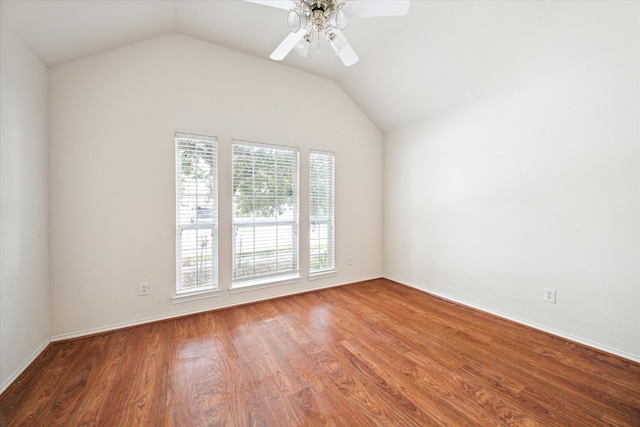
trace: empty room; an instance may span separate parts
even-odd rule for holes
[[[640,1],[274,0],[0,0],[0,223],[0,426],[640,426]]]

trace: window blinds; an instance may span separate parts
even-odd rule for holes
[[[294,148],[238,141],[233,141],[232,148],[233,192],[233,280],[235,286],[241,286],[243,281],[263,279],[294,274],[298,274],[298,150]]]
[[[183,293],[217,288],[217,138],[181,133],[176,133],[176,293]]]
[[[310,192],[309,196],[310,202],[310,272],[315,273],[334,269],[335,256],[334,251],[334,210],[335,188],[335,153],[310,150]]]

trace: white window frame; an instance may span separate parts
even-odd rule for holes
[[[298,148],[236,140],[232,140],[232,186],[236,186],[235,180],[237,164],[236,159],[236,150],[256,150],[268,150],[291,155],[293,204],[288,213],[283,219],[277,214],[271,217],[255,217],[251,219],[237,214],[237,195],[233,193],[232,223],[233,227],[232,274],[232,285],[229,291],[231,293],[241,292],[255,289],[299,282],[301,278],[299,271],[299,152]],[[277,271],[279,264],[275,260],[276,272],[262,273],[256,271],[257,246],[259,241],[259,231],[268,232],[268,228],[276,228],[269,233],[278,233],[282,227],[286,235],[287,230],[291,230],[291,268],[281,271]],[[240,256],[238,251],[242,250],[240,242],[249,237],[249,246],[255,248],[248,254],[253,254],[253,260],[249,262],[250,268],[254,269],[253,274],[242,274],[239,270],[239,266],[245,256]],[[276,257],[281,253],[277,248],[274,252]],[[254,193],[253,198],[260,197]],[[252,156],[252,161],[256,160]]]
[[[319,278],[336,273],[335,264],[335,153],[326,151],[310,150],[309,167],[309,279]],[[316,173],[315,172],[316,164],[325,166],[327,174],[322,176],[319,182],[315,182]],[[323,240],[326,241],[326,252],[320,252],[314,249],[314,244]],[[324,263],[319,259],[321,256],[325,259]],[[314,266],[320,263],[324,264],[316,268]],[[314,205],[321,205],[314,210]],[[326,233],[320,237],[318,233]],[[315,212],[322,209],[322,213]]]
[[[184,302],[219,295],[218,276],[218,178],[217,137],[176,132],[175,137],[176,175],[176,294],[172,299],[174,303]],[[200,161],[209,162],[210,169],[204,171],[205,177],[187,182],[182,171],[184,153],[191,149],[191,145],[195,146],[195,157],[200,155]],[[185,271],[185,262],[184,258],[185,250],[195,254],[196,268],[191,271]],[[185,233],[196,233],[196,241],[192,248],[185,248]],[[195,286],[185,286],[185,274],[194,273]],[[204,239],[210,238],[206,252],[197,242],[201,238],[200,233]],[[208,166],[196,163],[193,167],[199,172]],[[206,275],[200,286],[201,276],[204,271]],[[207,188],[204,192],[202,186]]]

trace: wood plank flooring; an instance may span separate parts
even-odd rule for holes
[[[167,321],[51,345],[0,398],[0,424],[8,426],[428,426],[432,425],[475,426],[513,425],[518,426],[640,426],[640,365],[462,306],[456,305],[384,279],[381,279]]]

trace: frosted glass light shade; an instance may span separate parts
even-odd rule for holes
[[[347,12],[345,8],[341,8],[336,12],[335,17],[335,24],[334,22],[335,27],[342,31],[343,30],[345,30],[349,22],[349,17]]]
[[[303,20],[299,13],[294,10],[291,10],[288,15],[287,19],[287,23],[288,27],[291,32],[296,33],[302,28],[303,24]]]
[[[301,56],[305,58],[307,57],[309,48],[311,45],[311,41],[306,39],[308,37],[304,37],[296,44],[294,48],[297,53]]]

